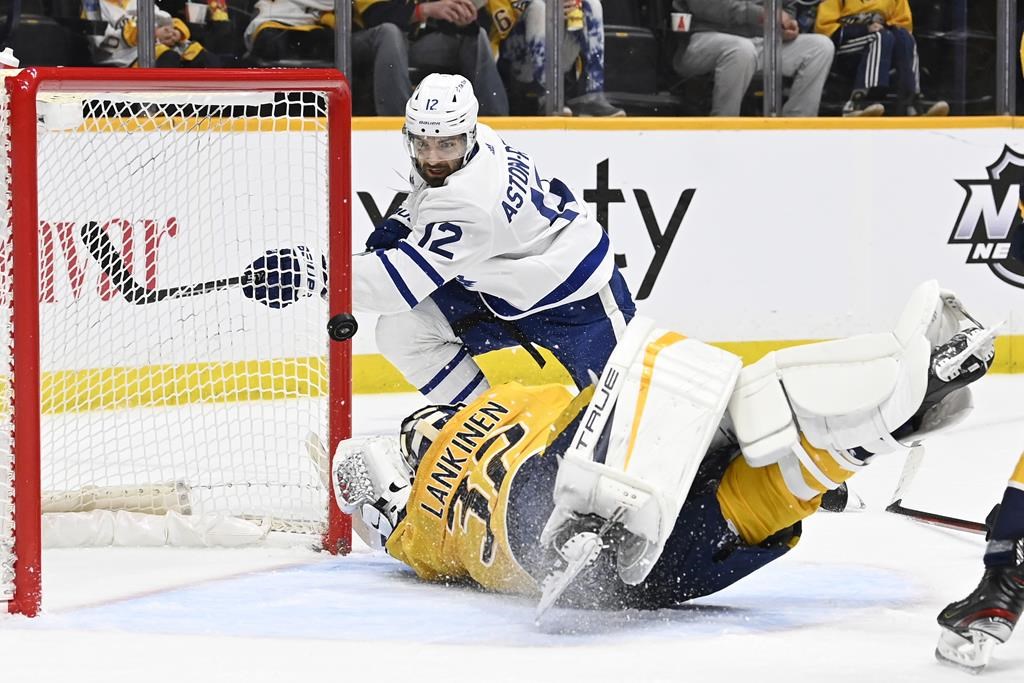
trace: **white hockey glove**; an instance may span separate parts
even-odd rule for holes
[[[403,516],[411,489],[412,473],[404,461],[395,437],[376,436],[350,439],[340,442],[335,454],[332,477],[333,490],[340,509],[348,515],[358,515],[367,526],[379,533],[380,539],[365,539],[371,547],[382,547]]]

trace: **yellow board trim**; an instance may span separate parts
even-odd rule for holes
[[[834,130],[933,130],[1012,128],[1024,127],[1024,117],[994,116],[946,117],[941,119],[922,117],[828,117],[806,118],[712,117],[639,117],[617,118],[527,117],[482,117],[481,121],[498,130],[616,131],[621,132],[650,131],[695,131]],[[403,124],[403,117],[353,117],[352,131],[399,131]]]
[[[287,132],[327,133],[326,119],[321,117],[300,118],[286,117],[253,117],[231,118],[212,117],[208,118],[160,116],[149,118],[132,119],[117,117],[88,118],[73,132],[80,133],[104,133],[113,134],[146,132],[167,132],[190,133],[204,132],[221,133],[242,133],[259,132],[264,133]]]
[[[539,350],[548,362],[542,370],[522,349],[497,350],[476,358],[492,384],[514,381],[526,384],[558,383],[571,384],[571,379],[568,374],[546,349]],[[416,391],[385,358],[378,354],[355,356],[353,393],[379,393]],[[745,364],[755,362],[769,352],[793,346],[817,342],[822,340],[777,340],[769,341],[714,342],[712,345],[740,356]],[[1011,335],[996,338],[996,361],[990,373],[1024,373],[1024,335]]]
[[[221,362],[150,366],[135,368],[107,368],[45,372],[42,378],[42,411],[47,414],[139,407],[162,407],[204,402],[221,402],[313,398],[327,395],[326,359],[308,357],[257,361]],[[569,375],[547,349],[539,349],[546,362],[543,369],[521,348],[498,350],[476,358],[492,384],[515,382],[526,384],[573,384]],[[408,392],[416,391],[381,354],[356,355],[353,360],[353,394]],[[1024,373],[1024,335],[1010,335],[996,339],[997,354],[992,373]],[[812,340],[779,340],[775,341],[721,342],[713,345],[739,355],[747,365],[771,351],[806,343]]]
[[[947,130],[1017,128],[1024,127],[1024,117],[980,116],[976,117],[948,117],[941,119],[922,117],[743,118],[715,117],[672,118],[668,117],[595,118],[549,117],[484,117],[480,120],[498,130],[648,132],[653,131],[778,131],[819,130]],[[158,131],[267,132],[326,132],[326,120],[322,117],[293,118],[289,117],[258,118],[254,117],[231,118],[225,117],[157,117],[146,119],[105,117],[86,119],[77,132],[154,132]],[[400,132],[404,121],[402,117],[353,117],[352,132]]]
[[[539,368],[530,356],[520,349],[507,349],[491,352],[477,358],[483,370],[493,384],[512,381],[528,384],[554,383],[571,384],[571,378],[546,349],[539,350],[548,361],[544,369]],[[359,355],[355,357],[353,393],[378,393],[416,391],[383,356],[376,355]],[[996,360],[990,373],[1024,373],[1024,335],[1012,335],[996,338]],[[770,351],[823,340],[778,340],[772,341],[714,342],[712,345],[740,356],[745,364],[753,363]]]
[[[627,471],[635,445],[641,418],[650,390],[654,367],[658,355],[667,347],[685,339],[685,335],[675,332],[667,332],[646,347],[642,366],[641,383],[637,402],[632,422],[629,444],[622,469]]]
[[[133,368],[109,368],[47,372],[42,377],[41,408],[44,415],[118,409],[167,407],[203,403],[277,400],[320,397],[327,394],[327,359],[310,357],[272,360],[164,365]]]

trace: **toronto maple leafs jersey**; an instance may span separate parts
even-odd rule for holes
[[[469,161],[439,187],[431,187],[414,172],[412,191],[401,208],[391,216],[412,231],[393,248],[375,250],[352,258],[355,309],[389,314],[410,309],[448,281],[457,280],[468,289],[478,292],[489,309],[500,318],[514,319],[592,296],[608,283],[613,273],[613,256],[607,236],[577,192],[557,178],[544,179],[530,154],[503,142],[495,130],[478,123],[476,147]]]

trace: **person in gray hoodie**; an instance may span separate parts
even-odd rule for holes
[[[681,42],[673,58],[673,69],[685,78],[714,73],[711,116],[739,116],[742,100],[755,74],[763,68],[765,7],[762,0],[673,0],[673,11],[690,13],[692,17],[689,40]],[[820,35],[800,32],[795,16],[795,0],[783,0],[783,10],[778,18],[782,35],[780,65],[784,75],[794,79],[781,113],[786,116],[814,116],[818,114],[822,90],[833,60],[834,46]]]

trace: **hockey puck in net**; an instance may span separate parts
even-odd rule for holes
[[[345,341],[351,339],[356,333],[358,329],[358,324],[354,316],[348,313],[340,313],[331,317],[327,324],[327,330],[330,338],[335,341]]]

